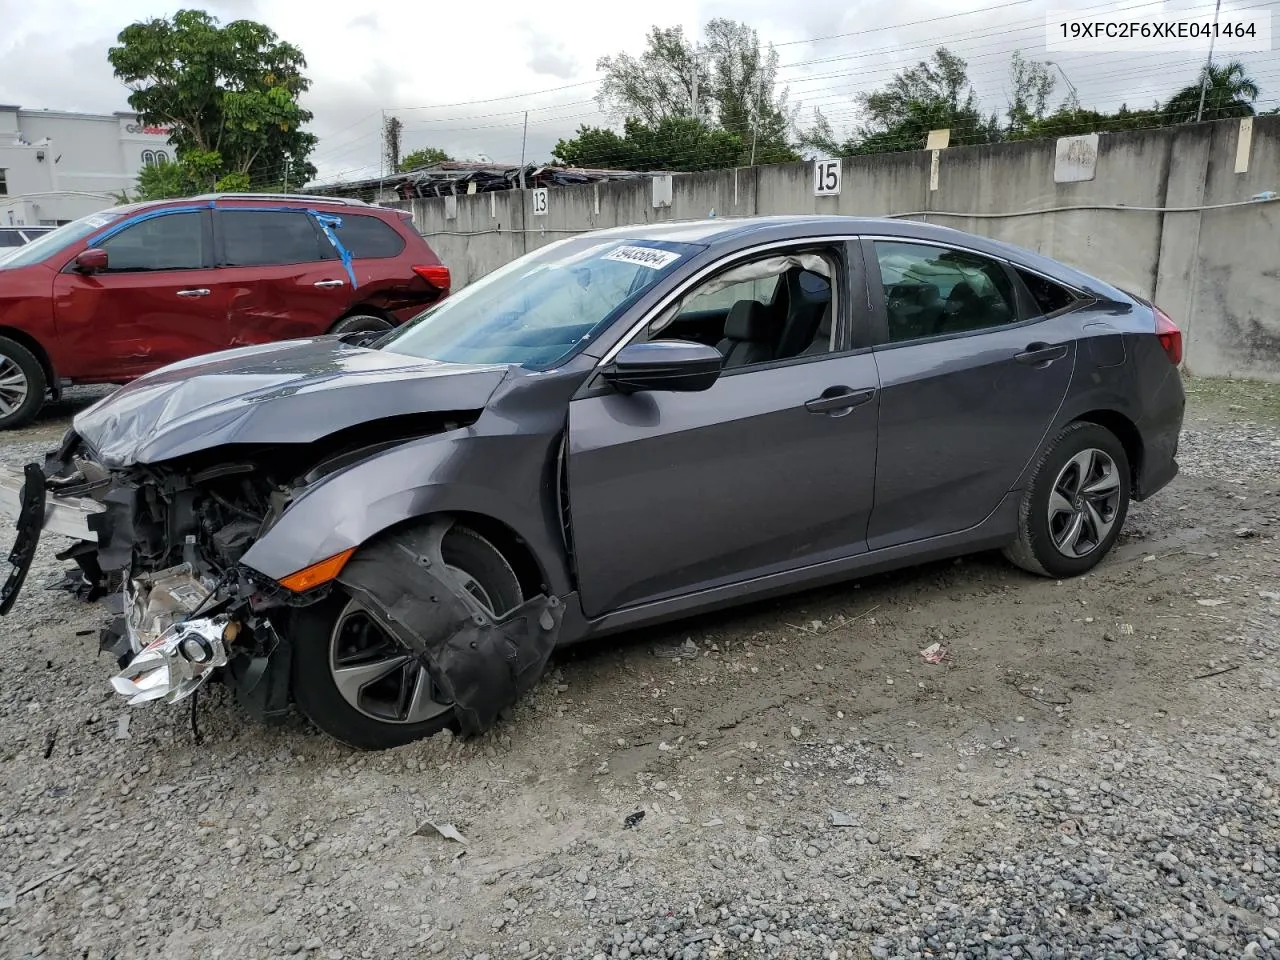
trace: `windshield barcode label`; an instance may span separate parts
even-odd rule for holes
[[[676,253],[652,248],[632,246],[622,246],[603,257],[603,259],[623,262],[646,267],[657,270],[663,269],[678,259],[680,255]]]

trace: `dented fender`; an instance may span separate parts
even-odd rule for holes
[[[453,702],[462,732],[472,734],[488,729],[506,708],[531,689],[546,668],[562,623],[564,607],[554,596],[541,594],[496,618],[446,575],[439,544],[449,524],[418,525],[381,537],[354,556],[337,579],[381,625],[421,660],[446,698]]]
[[[558,434],[487,434],[476,426],[414,440],[383,451],[328,476],[301,493],[240,559],[246,566],[275,581],[370,540],[387,529],[409,520],[445,513],[474,513],[503,523],[528,545],[542,572],[545,585],[551,593],[561,597],[572,589],[558,515],[555,484]],[[544,482],[529,482],[540,475]]]
[[[526,543],[540,568],[549,592],[561,596],[572,589],[558,509],[556,478],[561,428],[517,434],[508,422],[488,411],[472,426],[401,443],[327,476],[302,491],[241,558],[243,565],[276,580],[370,540],[390,527],[437,513],[474,513],[501,522]]]

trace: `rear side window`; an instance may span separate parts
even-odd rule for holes
[[[252,266],[285,265],[320,261],[324,258],[322,248],[323,236],[307,213],[286,211],[252,211],[225,209],[219,211],[219,228],[222,238],[223,264],[227,266]]]
[[[1076,300],[1075,294],[1065,288],[1043,277],[1018,269],[1019,275],[1034,299],[1041,314],[1048,315],[1071,306]]]
[[[875,245],[884,292],[890,343],[1000,327],[1018,320],[1013,285],[1009,276],[999,263],[970,252],[931,245],[877,241]]]
[[[108,272],[123,272],[200,269],[206,265],[205,233],[202,213],[186,212],[152,217],[129,226],[97,245],[108,253]]]
[[[0,247],[16,247],[24,244],[24,238],[17,230],[0,230]]]
[[[399,255],[405,248],[404,238],[380,218],[364,215],[342,213],[341,225],[335,232],[341,242],[355,259],[391,258]]]

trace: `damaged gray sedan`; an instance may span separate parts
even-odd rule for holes
[[[1093,569],[1118,538],[1130,500],[1149,497],[1172,479],[1183,412],[1179,329],[1153,304],[1030,252],[935,226],[899,221],[791,217],[642,226],[584,235],[545,246],[468,286],[395,331],[265,345],[187,360],[134,381],[81,413],[46,462],[0,472],[0,502],[17,520],[0,613],[14,606],[41,535],[70,538],[59,558],[76,561],[92,596],[118,595],[121,613],[101,635],[118,668],[111,685],[128,703],[179,702],[213,679],[225,683],[256,717],[277,719],[296,705],[324,732],[357,748],[390,748],[455,723],[465,732],[482,731],[537,680],[558,645],[917,562],[995,547],[1033,573],[1063,578]]]

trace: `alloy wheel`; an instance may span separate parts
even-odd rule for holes
[[[28,379],[24,371],[12,358],[0,354],[0,416],[10,416],[21,407],[27,399],[29,391]]]
[[[1087,448],[1074,455],[1059,472],[1049,496],[1047,516],[1051,541],[1061,554],[1070,558],[1080,558],[1089,555],[1105,541],[1113,528],[1118,514],[1121,486],[1118,468],[1110,455],[1096,448]]]
[[[337,689],[347,703],[364,715],[383,723],[414,724],[434,718],[451,708],[436,688],[428,671],[403,645],[384,629],[359,601],[352,598],[338,617],[330,637],[330,668]],[[482,585],[472,576],[459,568],[446,565],[445,569],[459,586],[493,614],[493,603]]]

